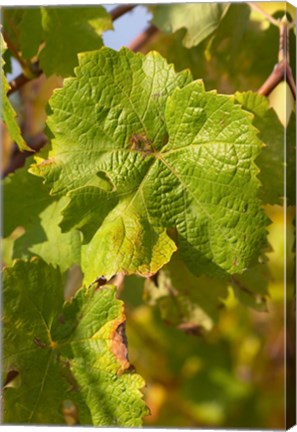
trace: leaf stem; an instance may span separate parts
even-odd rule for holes
[[[123,15],[130,11],[138,5],[136,4],[129,4],[125,5],[121,5],[112,10],[110,13],[112,20],[113,21],[114,21],[119,18]]]
[[[19,75],[9,83],[10,88],[7,93],[8,96],[18,90],[24,85],[28,82],[39,77],[43,72],[38,66],[38,62],[36,62],[31,65],[31,69],[35,71],[33,75],[32,71],[31,70],[31,75],[30,77],[24,73],[22,73]]]

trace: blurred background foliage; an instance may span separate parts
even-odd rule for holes
[[[265,206],[266,211],[272,222],[268,227],[268,238],[271,248],[266,254],[269,274],[266,307],[260,311],[246,307],[236,298],[232,289],[228,288],[226,297],[218,307],[218,320],[210,331],[199,334],[192,334],[165,323],[161,318],[159,307],[149,305],[144,299],[144,280],[136,276],[125,277],[120,297],[126,302],[128,340],[130,361],[146,381],[145,397],[152,414],[145,418],[145,426],[178,427],[207,427],[277,429],[283,428],[285,423],[285,339],[286,326],[284,313],[285,295],[284,275],[287,275],[287,292],[293,292],[295,279],[294,260],[294,228],[292,223],[295,212],[295,207],[289,208],[285,219],[284,206]],[[247,3],[232,3],[217,31],[195,47],[186,48],[181,44],[186,30],[182,29],[173,34],[157,33],[142,46],[141,51],[157,50],[174,65],[177,71],[188,67],[195,78],[203,78],[207,90],[216,89],[221,93],[231,94],[237,91],[256,90],[262,85],[277,63],[279,31],[262,15],[251,9]],[[11,100],[17,113],[24,137],[29,144],[34,147],[34,140],[42,138],[44,133],[47,101],[55,88],[62,86],[62,77],[52,76],[47,78],[43,75],[23,86],[20,91],[12,95]],[[270,96],[270,102],[284,125],[292,113],[294,102],[286,83],[281,83]],[[286,13],[290,21],[295,17],[295,10],[287,2],[260,2],[258,6],[277,19]],[[2,133],[2,168],[4,172],[8,169],[12,155],[16,150],[3,126]],[[3,241],[3,263],[8,266],[12,260],[12,246],[14,241],[23,234],[21,227]],[[296,33],[290,31],[290,62],[295,76],[296,52]],[[73,286],[80,283],[76,273],[73,278]],[[284,262],[285,247],[287,247],[287,261]],[[287,243],[283,240],[287,232]],[[153,5],[148,8],[153,13]]]
[[[270,277],[267,310],[261,312],[247,308],[238,301],[230,289],[228,297],[220,311],[218,322],[211,331],[198,336],[189,334],[166,324],[161,320],[159,310],[143,304],[143,280],[135,276],[126,277],[121,297],[126,301],[127,323],[130,361],[147,382],[145,396],[152,413],[145,420],[145,425],[169,427],[226,427],[272,428],[283,428],[285,400],[284,389],[284,368],[285,338],[284,311],[285,294],[284,283],[284,229],[283,208],[279,206],[267,206],[266,210],[273,223],[269,227],[269,240],[272,250],[268,253]],[[287,238],[289,253],[287,263],[288,284],[292,287],[294,283],[294,257],[293,253],[294,233],[291,225]],[[288,222],[292,221],[294,212],[291,208]]]

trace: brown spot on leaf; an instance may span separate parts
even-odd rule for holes
[[[41,338],[35,337],[34,337],[33,341],[37,346],[41,348],[45,348],[46,346],[46,344],[39,339]]]
[[[112,334],[112,351],[116,358],[120,362],[120,367],[117,374],[121,374],[125,371],[130,368],[130,364],[128,358],[128,354],[127,339],[125,329],[125,316],[124,319],[120,324],[117,320],[115,323],[116,327]]]
[[[146,135],[142,133],[140,134],[134,134],[130,137],[129,142],[131,146],[131,150],[133,150],[142,153],[144,157],[149,154],[152,154],[154,150],[153,149],[151,141],[145,136]]]

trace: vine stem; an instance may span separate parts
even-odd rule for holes
[[[153,25],[150,25],[150,26],[146,28],[146,30],[137,36],[128,46],[130,50],[135,52],[140,50],[159,30]]]
[[[26,158],[32,156],[32,152],[28,151],[20,151],[16,145],[15,146],[10,156],[10,160],[8,165],[2,174],[2,178],[4,178],[11,173],[13,173],[16,169],[20,168],[24,165]],[[38,152],[48,141],[47,137],[42,131],[31,138],[27,139],[27,144],[34,152]]]
[[[31,65],[31,70],[35,70],[34,74],[31,72],[33,76],[30,77],[24,73],[22,73],[19,75],[9,83],[10,88],[7,93],[7,97],[8,96],[18,90],[22,87],[27,83],[39,77],[43,72],[39,67],[38,62],[36,62]]]
[[[134,4],[128,4],[126,5],[121,5],[117,7],[110,12],[112,20],[114,21],[119,18],[123,15],[130,11],[138,5]]]
[[[289,30],[290,26],[285,15],[282,20],[280,20],[278,25],[279,29],[279,43],[278,62],[275,66],[272,72],[257,92],[262,95],[267,96],[273,91],[278,84],[284,80],[287,82],[294,98],[296,101],[296,86],[293,75],[292,70],[290,66],[289,59]]]

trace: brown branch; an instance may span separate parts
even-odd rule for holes
[[[7,46],[14,56],[18,61],[23,68],[23,69],[27,69],[28,67],[25,61],[20,56],[18,51],[10,39],[7,33],[3,30],[2,29],[2,34]]]
[[[18,147],[14,145],[10,159],[9,165],[7,166],[2,175],[3,178],[17,169],[23,166],[25,162],[26,158],[32,156],[32,152],[28,151],[20,151]],[[28,145],[37,153],[48,141],[47,137],[42,131],[36,135],[32,137],[27,140]]]
[[[126,5],[121,5],[112,10],[110,13],[112,20],[113,21],[114,21],[119,18],[123,15],[130,11],[138,5],[136,4],[130,4]]]
[[[10,88],[7,93],[7,97],[8,96],[16,91],[24,85],[31,80],[31,79],[22,73],[22,74],[19,75],[9,83]]]
[[[267,96],[274,90],[279,83],[285,80],[288,84],[295,100],[296,100],[296,86],[292,72],[289,62],[289,30],[287,18],[285,16],[279,23],[279,43],[278,62],[275,66],[272,72],[258,91],[258,93],[262,95]]]
[[[258,91],[258,93],[262,95],[267,96],[274,90],[279,83],[285,80],[287,82],[295,100],[296,100],[296,84],[295,84],[291,68],[285,59],[284,61],[276,65],[273,71]]]
[[[140,50],[159,30],[153,25],[151,25],[142,33],[135,38],[128,46],[128,48],[132,51],[136,52]]]
[[[9,83],[10,88],[7,93],[8,96],[18,90],[24,85],[28,82],[29,82],[39,77],[43,72],[39,67],[38,62],[34,63],[33,63],[31,67],[34,72],[35,73],[31,72],[33,76],[29,77],[23,73],[19,75]]]

